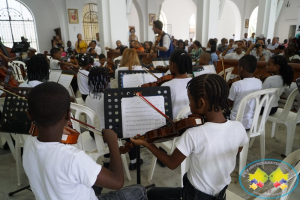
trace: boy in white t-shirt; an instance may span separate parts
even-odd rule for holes
[[[68,92],[62,85],[52,82],[39,84],[31,90],[28,96],[28,114],[29,118],[35,121],[39,133],[37,137],[29,136],[26,140],[24,146],[23,165],[31,187],[36,199],[50,200],[59,199],[86,200],[109,199],[145,199],[145,191],[144,187],[138,185],[122,188],[124,179],[122,162],[121,161],[117,140],[117,136],[112,130],[103,130],[103,136],[108,145],[110,151],[112,164],[109,170],[96,163],[83,151],[78,149],[73,146],[60,143],[61,141],[64,127],[70,119],[70,98]],[[97,197],[92,188],[94,184],[98,186],[114,189],[120,189],[119,191],[103,194]]]
[[[54,48],[56,47],[52,48],[50,52],[52,59],[50,59],[50,69],[53,70],[59,70],[61,69],[61,65],[63,65],[67,67],[69,66],[73,66],[77,68],[79,67],[78,65],[74,65],[73,63],[66,62],[62,62],[61,59],[61,50],[58,48]]]
[[[202,125],[188,129],[181,136],[172,155],[168,155],[157,148],[154,144],[150,144],[143,140],[136,140],[131,137],[131,141],[136,145],[142,145],[147,148],[170,169],[176,169],[186,157],[190,156],[190,167],[183,179],[184,183],[184,188],[153,188],[148,191],[147,194],[149,200],[166,199],[216,199],[216,197],[221,200],[225,199],[225,194],[227,186],[231,181],[231,174],[235,167],[236,161],[236,155],[242,150],[242,146],[248,142],[248,138],[245,130],[241,122],[226,120],[221,111],[229,107],[227,99],[229,91],[226,83],[221,76],[214,74],[205,74],[194,78],[187,84],[190,109],[193,115],[198,116],[205,116],[206,122]]]
[[[257,67],[257,61],[255,57],[251,55],[244,55],[239,61],[239,76],[240,76],[242,80],[233,83],[230,89],[229,95],[228,100],[229,98],[229,103],[232,107],[230,118],[231,120],[235,120],[240,103],[244,97],[251,93],[255,92],[259,90],[262,90],[262,84],[261,80],[257,79],[253,75]],[[255,100],[253,99],[249,101],[248,102],[245,109],[243,118],[242,123],[244,125],[245,129],[250,129],[251,127],[254,113],[255,105]]]

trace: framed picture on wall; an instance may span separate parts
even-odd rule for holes
[[[79,23],[78,16],[78,9],[68,9],[69,23],[72,24],[77,24]]]
[[[152,26],[154,21],[156,20],[156,14],[151,14],[150,12],[149,17],[149,25]]]
[[[249,28],[249,19],[246,19],[245,22],[245,28]]]

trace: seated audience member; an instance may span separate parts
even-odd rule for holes
[[[271,56],[271,52],[270,51],[265,49],[266,48],[264,39],[258,38],[257,37],[256,44],[253,44],[250,46],[245,54],[246,55],[251,55],[255,56],[258,61],[264,61],[268,62]]]
[[[121,55],[115,58],[114,61],[115,63],[116,60],[120,60],[121,62],[122,58],[123,52],[126,51],[124,50],[129,48],[126,46],[121,46],[120,49],[120,53]]]
[[[267,44],[266,42],[267,46],[270,44],[271,44],[271,39],[269,39],[271,38],[267,39]]]
[[[216,43],[216,47],[218,43],[218,39],[216,38],[215,38],[214,39]]]
[[[75,49],[72,45],[71,41],[68,41],[67,43],[67,47],[65,47],[65,52],[69,55],[73,55],[73,54],[75,50]]]
[[[295,37],[288,45],[288,46],[284,51],[284,55],[290,64],[291,63],[299,63],[300,61],[300,57],[297,53],[298,51],[298,47],[297,40]]]
[[[67,62],[62,62],[61,59],[61,53],[62,53],[60,49],[58,48],[52,48],[50,52],[52,59],[50,61],[50,69],[55,69],[53,70],[60,69],[61,69],[62,66],[71,66],[80,67],[77,65],[75,65],[71,63]]]
[[[192,46],[193,44],[193,39],[191,37],[190,40],[188,44],[188,46]]]
[[[228,40],[226,38],[222,38],[221,40],[221,44],[219,44],[217,50],[218,48],[218,51],[222,52],[226,51],[225,50],[228,46]]]
[[[199,65],[203,66],[206,65],[210,65],[211,58],[211,54],[207,52],[205,52],[201,54],[199,58]]]
[[[108,48],[110,47],[105,47],[106,50],[114,52],[120,52],[121,46],[123,46],[120,40],[117,40],[116,43],[116,47],[117,45],[116,49]]]
[[[248,41],[248,33],[244,33],[244,38],[241,39],[244,40]]]
[[[148,55],[143,55],[141,61],[142,66],[148,68],[148,69],[153,67],[152,58],[147,56]],[[152,45],[151,47],[151,43],[146,41],[145,43],[144,41],[144,48],[145,46],[144,53],[150,53]]]
[[[276,95],[276,98],[273,103],[270,113],[270,115],[272,115],[277,112],[278,106],[278,102],[284,90],[287,86],[290,87],[294,77],[294,73],[292,68],[288,63],[286,58],[282,56],[275,56],[270,58],[266,67],[266,72],[270,73],[273,75],[265,79],[263,83],[263,89],[274,88],[280,88],[280,92]],[[264,107],[261,112],[261,115],[263,112]]]
[[[211,61],[209,63],[210,65],[214,65],[216,69],[218,58],[218,57],[216,53],[216,44],[214,39],[210,39],[208,43],[209,52],[207,49],[206,50],[207,53],[208,51],[211,55]]]
[[[271,42],[267,47],[267,51],[268,50],[273,53],[275,53],[275,49],[279,46],[278,42],[278,38],[276,37],[275,36],[272,40],[272,44]]]
[[[256,43],[256,40],[255,33],[252,33],[251,37],[248,39],[252,40],[252,43]]]
[[[152,46],[150,43],[151,42],[146,41],[145,43],[144,41],[144,53],[150,53]]]
[[[77,39],[78,39],[75,44],[75,49],[76,53],[86,53],[88,47],[87,43],[83,40],[82,41],[82,36],[81,34],[77,34]]]
[[[227,54],[227,52],[228,50],[233,48],[231,44],[229,45],[225,51],[221,54],[220,53],[220,57],[223,57],[225,59],[239,59],[244,56],[245,52],[243,52],[243,42],[239,41],[236,41],[235,43],[237,46],[234,53],[231,53]]]
[[[274,57],[276,55],[283,55],[284,54],[285,46],[284,45],[280,45],[275,49],[274,53]]]
[[[101,47],[97,46],[97,42],[94,40],[92,40],[90,44],[90,48],[93,48],[94,48],[95,52],[99,55],[101,54]],[[87,53],[89,49],[89,48],[88,48]]]
[[[260,79],[254,78],[253,74],[255,71],[257,67],[257,60],[254,56],[250,55],[244,55],[239,61],[239,75],[241,78],[241,80],[233,83],[230,89],[229,95],[228,100],[229,98],[229,103],[232,107],[231,113],[230,116],[230,120],[235,120],[240,103],[245,96],[249,94],[262,89],[262,83]],[[242,121],[242,125],[243,123],[245,129],[250,129],[251,127],[254,113],[255,105],[255,100],[251,99],[246,106],[243,117]]]
[[[138,41],[134,41],[134,46],[133,46],[135,51],[138,53],[144,53],[144,48],[140,46],[142,45],[138,42]]]
[[[178,40],[177,39],[173,39],[173,46],[174,50],[177,49],[178,49]]]
[[[96,45],[100,47],[100,38],[99,33],[96,33]]]
[[[286,49],[288,45],[288,40],[286,38],[283,43],[283,44],[285,47]]]
[[[247,48],[249,48],[253,42],[251,39],[247,41]]]
[[[198,60],[201,54],[205,52],[202,50],[202,46],[200,42],[197,40],[195,40],[193,44],[193,49],[190,54],[191,55],[191,59],[194,60]]]
[[[186,50],[185,46],[185,42],[184,41],[180,39],[179,41],[178,39],[178,48],[176,49],[179,49]]]
[[[103,130],[103,136],[109,148],[111,159],[111,166],[109,170],[98,164],[83,151],[78,149],[74,146],[62,144],[61,141],[63,134],[64,127],[70,119],[70,97],[68,92],[61,84],[51,82],[38,85],[31,90],[28,96],[28,114],[29,118],[36,122],[39,132],[38,137],[28,136],[24,144],[23,165],[31,187],[36,199],[71,199],[75,200],[90,199],[107,199],[107,195],[111,199],[146,199],[144,186],[136,185],[122,188],[124,181],[123,168],[118,145],[116,133],[110,130]],[[97,197],[92,188],[93,185],[104,187],[115,190],[120,189],[119,191],[111,192],[108,194],[103,194]]]
[[[60,37],[59,35],[56,35],[54,40],[53,41],[52,47],[54,47],[58,48],[57,44],[61,44],[62,46],[63,42]]]

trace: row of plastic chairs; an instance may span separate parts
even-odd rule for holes
[[[25,81],[22,74],[21,67],[23,67],[25,71],[25,72],[27,76],[27,68],[25,63],[21,61],[12,61],[8,63],[8,66],[12,67],[13,73],[14,76],[16,80],[20,83],[26,82]]]

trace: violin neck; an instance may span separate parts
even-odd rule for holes
[[[146,68],[144,67],[143,66],[144,71],[145,71],[157,79],[159,78],[156,76]]]

